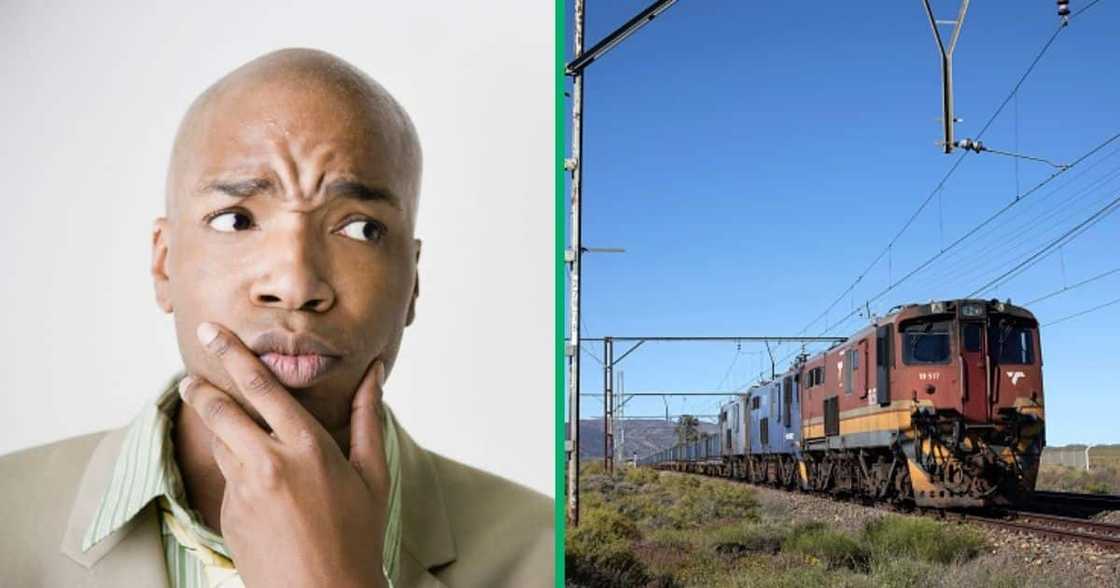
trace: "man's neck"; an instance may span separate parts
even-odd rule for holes
[[[174,456],[184,484],[187,502],[190,508],[199,512],[205,525],[221,535],[221,508],[225,486],[225,479],[217,465],[211,450],[212,434],[198,414],[186,404],[181,404],[174,417],[172,432]],[[349,425],[342,429],[329,432],[345,455],[349,453]]]

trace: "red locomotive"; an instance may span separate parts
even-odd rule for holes
[[[721,411],[720,442],[701,441],[668,449],[642,460],[645,465],[710,473],[814,491],[856,495],[933,507],[968,507],[1010,503],[1033,490],[1045,437],[1040,344],[1037,321],[1028,310],[1000,301],[954,300],[901,306],[822,354],[802,358],[786,373],[747,392],[727,406],[743,406],[745,410]]]

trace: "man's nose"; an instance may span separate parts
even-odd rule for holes
[[[289,310],[302,310],[316,312],[325,312],[335,304],[335,291],[324,278],[322,269],[315,259],[314,244],[308,242],[304,235],[287,234],[271,239],[267,246],[267,253],[259,258],[261,269],[249,292],[254,305]]]

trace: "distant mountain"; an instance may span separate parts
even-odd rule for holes
[[[658,419],[636,420],[615,421],[615,446],[623,444],[623,455],[628,459],[632,458],[635,452],[641,458],[670,447],[677,443],[676,423]],[[580,458],[602,458],[604,450],[604,420],[600,419],[580,420]],[[702,433],[715,433],[718,429],[716,424],[700,422],[699,427]]]

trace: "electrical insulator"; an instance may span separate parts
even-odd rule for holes
[[[1070,14],[1069,4],[1069,0],[1057,0],[1058,15],[1063,18],[1067,18]]]
[[[981,141],[966,139],[956,141],[955,146],[960,149],[969,150],[979,153],[985,149]]]

